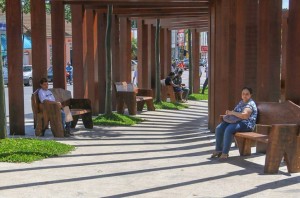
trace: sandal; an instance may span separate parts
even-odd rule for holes
[[[227,154],[226,154],[222,153],[219,158],[220,159],[226,159],[230,156]]]
[[[220,157],[222,154],[222,152],[218,151],[214,151],[212,155],[211,154],[211,158]]]

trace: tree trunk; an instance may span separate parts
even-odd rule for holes
[[[106,102],[105,109],[105,114],[110,115],[108,114],[112,114],[112,60],[111,41],[111,32],[112,14],[112,5],[108,5],[107,10],[108,8],[107,15],[107,25],[105,42],[106,52],[106,93],[105,104]]]
[[[160,76],[160,41],[160,19],[157,19],[156,24],[155,44],[155,60],[156,74],[155,79],[156,77],[156,102],[161,102],[161,93]]]

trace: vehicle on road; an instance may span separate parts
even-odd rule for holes
[[[53,70],[52,66],[50,66],[47,71],[47,76],[48,82],[53,82]]]
[[[32,86],[33,82],[32,77],[32,65],[23,65],[23,84],[26,86]]]

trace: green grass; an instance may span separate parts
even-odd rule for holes
[[[56,156],[62,155],[74,150],[75,147],[73,146],[61,143],[51,140],[28,139],[18,138],[19,139],[13,138],[9,138],[5,139],[0,139],[0,162],[11,162],[18,163],[22,162],[29,163],[35,161],[40,160],[51,157]]]
[[[204,93],[205,94],[199,94],[201,93],[197,94],[192,94],[188,96],[188,100],[198,100],[196,101],[203,100],[208,100],[208,89],[206,89]]]
[[[93,119],[93,123],[96,125],[113,126],[131,126],[137,123],[139,123],[143,121],[143,119],[136,117],[125,115],[114,113],[110,114],[112,115],[106,115],[106,114],[96,117],[98,118]]]
[[[155,101],[154,105],[156,109],[163,109],[178,110],[186,108],[188,108],[188,105],[181,103],[177,103],[165,102],[161,101],[163,102],[157,103]]]

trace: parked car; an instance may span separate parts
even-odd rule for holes
[[[8,68],[7,67],[3,67],[3,75],[4,81],[4,85],[8,85]]]
[[[131,60],[131,70],[133,71],[137,69],[137,67],[136,69],[138,62],[137,64],[137,60]]]
[[[52,66],[50,66],[47,71],[47,78],[49,82],[53,82],[53,70]]]
[[[32,78],[32,65],[23,65],[23,82],[25,86],[32,86],[33,83]]]

